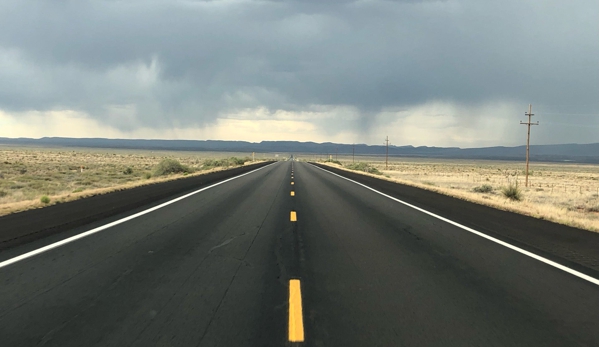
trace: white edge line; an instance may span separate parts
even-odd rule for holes
[[[450,224],[472,233],[508,248],[549,265],[568,273],[599,286],[599,279],[590,276],[550,260],[525,250],[500,240],[473,229],[433,213],[408,203],[374,189],[368,186],[330,171],[321,168],[315,165],[311,164],[312,166],[328,173],[334,175],[363,187],[388,198],[397,202],[426,214]]]
[[[72,242],[115,226],[126,222],[157,210],[214,187],[263,169],[274,164],[272,163],[254,170],[238,175],[192,192],[161,204],[118,220],[87,231],[51,244],[34,250],[15,257],[11,258],[0,263],[0,268],[2,268],[18,262]]]

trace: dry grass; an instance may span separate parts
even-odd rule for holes
[[[360,157],[359,160],[379,170],[383,175],[370,175],[376,177],[414,186],[497,208],[507,210],[588,230],[599,232],[599,165],[548,163],[531,163],[531,174],[528,188],[524,188],[524,163],[517,162],[429,159],[403,158],[392,158],[386,170],[383,157]],[[511,200],[504,196],[503,190],[511,185],[517,185],[521,192],[521,201]],[[352,157],[341,157],[337,158],[345,168],[352,163]],[[326,163],[333,166],[339,165]]]
[[[147,184],[151,184],[225,169],[230,166],[235,166],[241,163],[223,159],[233,157],[245,158],[248,153],[196,152],[179,152],[105,149],[26,148],[0,147],[0,216],[33,208],[37,208],[59,203]],[[189,169],[190,172],[154,177],[156,167],[163,159],[174,159]],[[270,154],[256,154],[256,161],[275,157]]]

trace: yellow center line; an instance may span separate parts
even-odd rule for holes
[[[291,211],[290,214],[290,221],[292,222],[296,222],[297,220],[297,215],[295,211]]]
[[[291,185],[294,185],[294,182],[291,182]]]
[[[302,313],[302,300],[301,295],[300,280],[296,279],[291,279],[289,287],[289,342],[304,342],[303,314]]]
[[[290,196],[295,196],[295,192],[293,191],[291,191],[290,194]]]

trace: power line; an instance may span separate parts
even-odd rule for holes
[[[542,112],[538,115],[551,115],[570,116],[599,116],[599,114],[583,113],[552,113]]]
[[[595,128],[599,127],[599,124],[595,125],[587,124],[576,124],[561,122],[555,122],[545,121],[544,125],[551,125],[562,126],[571,127],[590,128]]]

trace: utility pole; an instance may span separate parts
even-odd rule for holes
[[[388,167],[388,152],[389,142],[388,135],[385,140],[386,148],[386,160],[385,165],[386,163],[385,168],[387,171]]]
[[[355,144],[352,144],[352,163],[355,163]]]
[[[528,118],[528,122],[524,122],[520,121],[520,125],[521,124],[527,125],[528,129],[527,134],[526,158],[526,170],[525,187],[528,187],[529,165],[530,142],[530,138],[531,126],[534,125],[539,125],[539,124],[538,120],[536,123],[532,123],[532,119],[531,117],[535,115],[533,114],[532,113],[532,106],[533,105],[529,104],[529,112],[524,114],[529,117]]]

